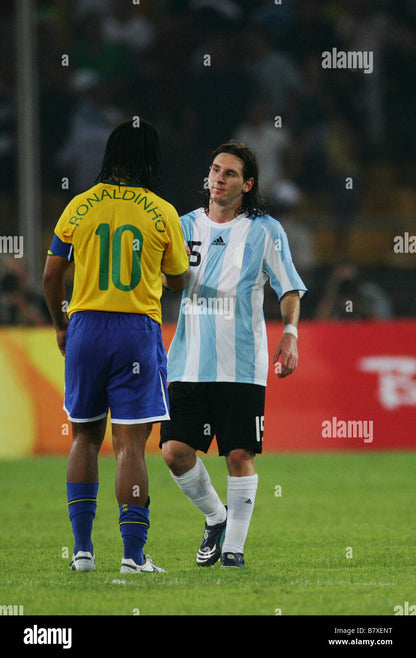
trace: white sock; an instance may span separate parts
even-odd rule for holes
[[[222,552],[243,553],[245,544],[254,507],[258,483],[258,474],[241,477],[228,476],[227,500],[228,508],[227,525]]]
[[[195,466],[182,476],[176,476],[171,472],[173,478],[183,492],[188,498],[205,516],[208,525],[214,525],[225,520],[226,516],[226,512],[225,507],[211,483],[207,469],[198,456]]]

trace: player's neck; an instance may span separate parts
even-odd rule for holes
[[[209,218],[213,221],[217,223],[226,223],[231,221],[238,216],[240,206],[235,205],[231,206],[221,206],[215,203],[210,202],[207,214]]]

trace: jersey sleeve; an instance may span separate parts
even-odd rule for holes
[[[55,234],[62,242],[72,244],[73,240],[73,235],[76,228],[78,224],[80,218],[72,213],[72,201],[64,210],[57,223],[55,227]]]
[[[51,245],[48,251],[48,255],[57,255],[68,259],[69,260],[73,260],[73,247],[72,242],[73,232],[76,225],[76,218],[71,216],[70,205],[68,205],[63,212],[55,227],[54,234]]]
[[[193,219],[194,213],[189,213],[180,217],[180,221],[185,243],[187,243],[192,240],[193,232],[193,226],[194,224]]]
[[[265,228],[266,236],[266,240],[263,265],[263,269],[269,277],[271,286],[276,293],[280,301],[287,292],[298,291],[301,298],[306,294],[307,288],[298,273],[293,262],[287,235],[280,223],[271,217]]]
[[[165,275],[173,277],[179,276],[187,271],[189,267],[189,259],[185,249],[185,241],[179,217],[176,211],[172,206],[167,214],[168,221],[167,226],[167,230],[169,241],[166,247],[162,261],[162,270]]]
[[[73,248],[72,244],[66,243],[61,240],[56,234],[54,234],[51,245],[48,251],[48,255],[56,255],[65,258],[69,261],[73,261]]]

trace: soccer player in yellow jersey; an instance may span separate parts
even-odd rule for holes
[[[121,573],[164,571],[143,554],[149,523],[149,501],[145,446],[153,423],[170,418],[167,392],[166,357],[161,334],[161,311],[162,279],[170,289],[183,290],[189,278],[189,263],[178,215],[174,207],[158,195],[161,173],[161,149],[157,130],[141,118],[137,125],[132,121],[123,123],[113,131],[108,140],[97,185],[71,200],[59,219],[47,257],[43,277],[44,294],[54,323],[59,348],[65,357],[65,409],[71,422],[73,439],[67,466],[67,492],[69,513],[75,540],[71,569],[87,571],[95,569],[95,558],[91,534],[97,503],[98,483],[98,454],[104,438],[108,411],[111,415],[113,445],[117,462],[116,489],[124,551]],[[75,267],[73,291],[67,313],[63,310],[65,299],[64,275],[73,259]]]

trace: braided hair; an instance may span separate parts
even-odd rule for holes
[[[161,145],[158,133],[150,123],[141,118],[123,122],[111,134],[107,142],[101,170],[95,182],[102,182],[109,179],[117,181],[126,181],[137,184],[155,193],[160,192],[163,171]]]

